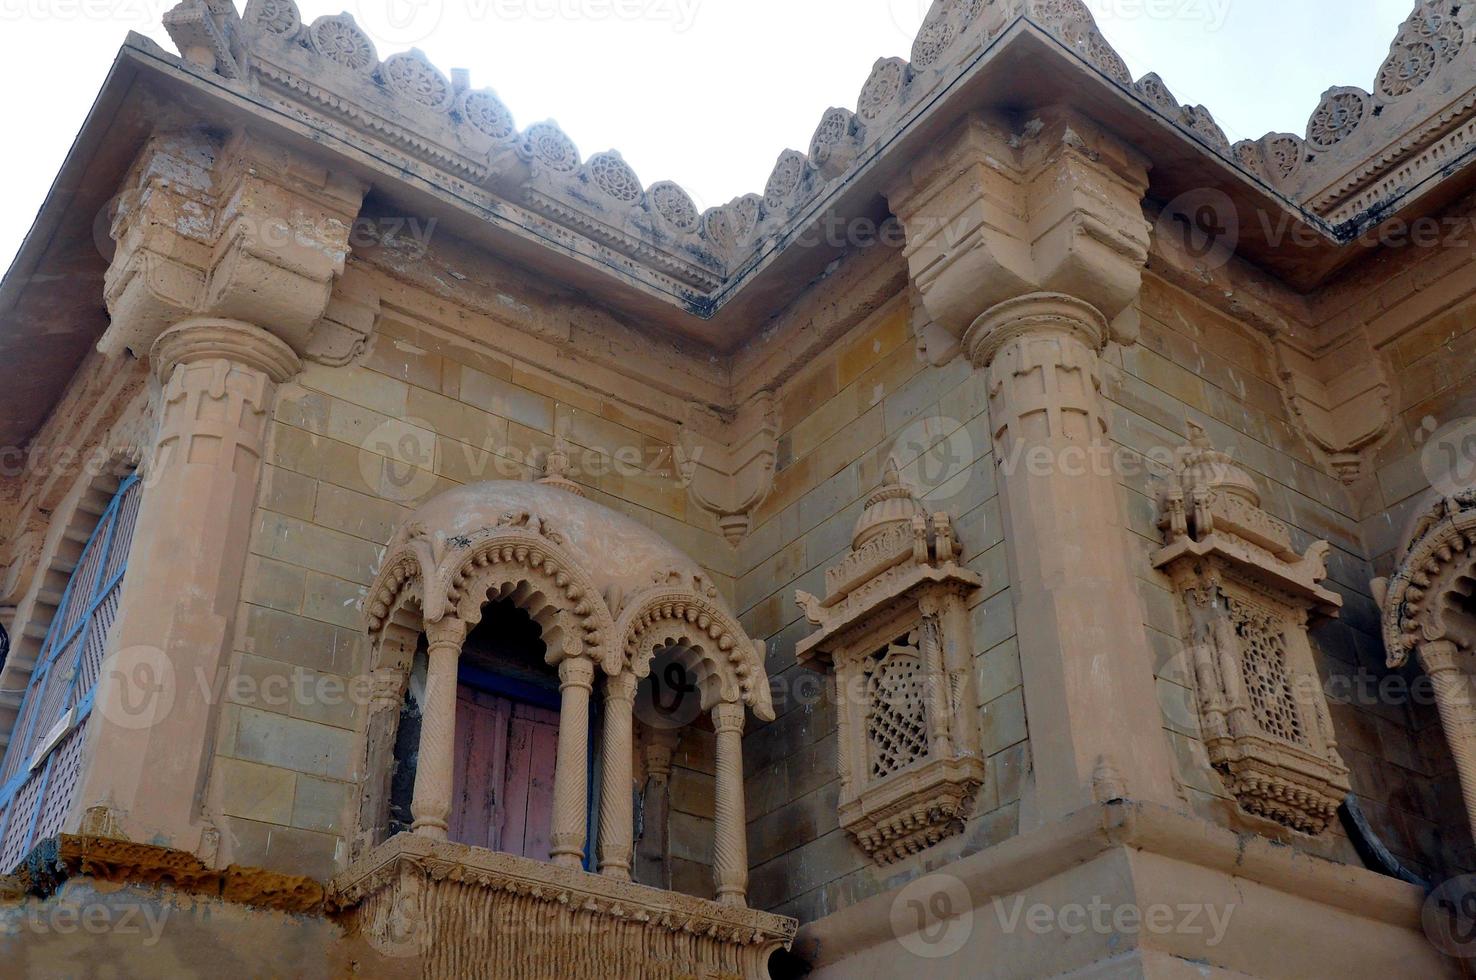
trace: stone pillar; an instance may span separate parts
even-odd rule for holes
[[[628,670],[608,679],[605,687],[602,789],[600,805],[599,866],[601,874],[622,880],[631,880],[633,837],[633,729],[636,676]]]
[[[219,706],[199,692],[214,689],[226,666],[276,386],[296,374],[301,364],[291,348],[263,329],[240,321],[204,317],[187,320],[162,333],[152,347],[151,364],[162,388],[158,440],[145,468],[145,485],[130,551],[130,567],[148,574],[130,575],[118,607],[110,656],[103,666],[90,738],[95,762],[87,770],[80,797],[83,811],[108,811],[108,824],[134,840],[167,840],[188,850],[213,846],[197,812],[207,776],[201,750],[211,745]]]
[[[447,839],[454,788],[454,762],[459,660],[467,631],[466,625],[460,619],[448,618],[427,627],[428,662],[417,767],[411,808],[414,833],[436,840]]]
[[[555,776],[551,857],[556,865],[574,868],[582,867],[587,832],[589,723],[589,708],[595,669],[594,661],[584,657],[572,657],[562,660],[558,665],[561,695],[560,723]]]
[[[1063,294],[1033,293],[1000,304],[984,313],[965,335],[964,346],[974,364],[988,372],[989,410],[1006,532],[1016,588],[1013,595],[1030,719],[1037,802],[1043,820],[1058,817],[1093,803],[1093,773],[1104,758],[1125,777],[1130,796],[1169,801],[1169,769],[1142,606],[1129,557],[1136,555],[1123,531],[1100,375],[1099,350],[1107,341],[1108,322],[1091,304]]]
[[[923,156],[887,195],[908,236],[906,252],[914,282],[933,324],[926,354],[935,365],[961,352],[986,373],[990,420],[1009,558],[1034,773],[1021,810],[1026,829],[1095,803],[1092,774],[1102,765],[1120,774],[1131,797],[1174,805],[1173,771],[1156,696],[1154,669],[1133,562],[1140,554],[1124,529],[1102,394],[1099,354],[1110,339],[1127,346],[1137,339],[1133,309],[1147,256],[1150,229],[1140,203],[1148,185],[1145,159],[1068,108],[1039,110],[1022,131],[1007,117],[972,117]]]
[[[1442,724],[1457,771],[1470,826],[1476,832],[1476,709],[1471,696],[1471,680],[1465,676],[1456,659],[1457,645],[1448,639],[1424,644],[1420,649],[1420,660],[1432,683]]]
[[[642,737],[645,782],[642,798],[642,822],[640,839],[636,848],[634,876],[638,883],[669,890],[671,881],[667,841],[669,806],[669,785],[678,733],[670,730],[645,728]]]
[[[716,887],[716,900],[722,905],[745,908],[748,877],[742,736],[744,725],[744,706],[739,703],[724,703],[713,707],[712,718],[716,734],[715,769],[715,835],[713,868]]]

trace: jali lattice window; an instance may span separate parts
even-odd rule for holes
[[[1310,615],[1336,615],[1342,598],[1322,587],[1328,543],[1320,541],[1301,556],[1291,548],[1290,528],[1260,508],[1257,484],[1228,455],[1214,450],[1198,427],[1192,427],[1191,444],[1180,450],[1175,481],[1163,498],[1162,522],[1167,542],[1152,561],[1173,579],[1185,608],[1202,733],[1210,762],[1244,811],[1308,834],[1323,832],[1349,790],[1348,772],[1339,755],[1326,703],[1318,681],[1306,632]]]
[[[947,514],[928,515],[890,466],[885,484],[870,495],[853,537],[851,553],[827,572],[825,600],[801,592],[797,598],[818,630],[799,644],[798,657],[807,667],[835,672],[839,704],[840,823],[878,863],[897,861],[961,830],[986,769],[979,748],[978,714],[972,679],[972,639],[965,597],[980,585],[976,575],[958,564],[961,555]]]
[[[122,481],[84,548],[53,617],[25,693],[0,772],[0,872],[11,872],[37,843],[59,832],[70,808],[81,769],[81,754],[108,638],[116,613],[141,492],[136,474]]]

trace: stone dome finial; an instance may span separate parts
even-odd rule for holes
[[[585,490],[568,478],[572,469],[567,443],[561,435],[556,437],[554,444],[545,456],[543,475],[537,482],[542,485],[558,488],[581,497],[586,497]]]
[[[895,458],[888,457],[881,485],[869,495],[853,536],[853,550],[859,550],[889,527],[902,523],[911,524],[914,517],[918,515],[926,516],[926,512],[909,487],[902,483],[900,471]]]
[[[1177,454],[1181,485],[1186,492],[1198,487],[1224,491],[1243,498],[1254,507],[1260,507],[1261,497],[1258,485],[1248,472],[1238,465],[1230,454],[1215,449],[1207,431],[1195,422],[1187,422],[1189,441]]]

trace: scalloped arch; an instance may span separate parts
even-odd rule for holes
[[[717,689],[704,692],[704,701],[745,702],[762,721],[775,719],[767,674],[759,646],[749,637],[735,619],[711,600],[690,589],[660,586],[638,594],[629,602],[616,623],[623,663],[640,679],[647,676],[657,650],[677,642],[694,650],[711,672]]]

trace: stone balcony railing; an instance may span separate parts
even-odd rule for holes
[[[770,954],[791,944],[798,926],[794,920],[510,855],[403,833],[380,845],[331,883],[329,902],[347,929],[385,960],[378,968],[397,976],[493,978],[511,980],[557,977],[575,980],[638,977],[648,980],[767,980]]]

